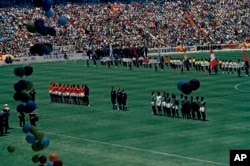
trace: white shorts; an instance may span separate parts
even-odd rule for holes
[[[169,108],[171,107],[171,103],[167,103],[166,105],[168,109]]]
[[[200,107],[200,112],[205,112],[205,107]]]
[[[70,96],[75,97],[78,95],[75,93],[71,93]]]
[[[163,107],[166,107],[166,102],[163,101],[162,104]]]
[[[151,106],[154,106],[156,104],[153,102],[151,102]]]
[[[80,97],[84,97],[84,93],[81,93],[77,95]]]
[[[172,108],[173,109],[178,110],[178,106],[177,105],[173,105]]]

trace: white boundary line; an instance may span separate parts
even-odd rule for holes
[[[227,166],[229,164],[220,163],[207,160],[205,160],[189,157],[179,155],[168,153],[161,152],[150,150],[139,148],[128,146],[116,144],[114,144],[106,142],[94,140],[83,138],[76,137],[62,134],[47,132],[45,132],[52,135],[56,135],[61,137],[65,137],[73,139],[82,140],[89,142],[97,143],[99,144],[108,145],[116,147],[126,148],[132,150],[147,152],[155,154],[159,154],[161,155],[174,157],[178,158],[182,158],[184,159],[197,161],[217,165]]]
[[[242,82],[244,83],[240,83],[235,85],[235,89],[242,92],[250,92],[250,90],[243,90],[238,87],[244,84],[250,84],[250,82]]]

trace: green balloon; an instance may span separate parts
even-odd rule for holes
[[[40,150],[37,146],[35,142],[34,144],[31,145],[31,147],[34,152],[38,152]]]
[[[21,101],[26,103],[27,102],[29,101],[29,95],[25,92],[21,92],[21,95],[20,99]]]
[[[10,144],[7,148],[7,151],[11,153],[13,153],[15,150],[15,146],[11,145]]]
[[[29,22],[26,26],[27,30],[32,33],[35,33],[36,31],[36,27],[34,23],[33,22]]]
[[[39,157],[41,157],[37,154],[32,157],[32,161],[35,163],[38,163],[39,161]]]
[[[43,131],[37,131],[35,134],[37,140],[40,141],[42,140],[45,135]]]
[[[30,90],[33,88],[33,82],[29,80],[25,80],[25,90],[29,91]]]
[[[43,150],[44,148],[44,146],[41,141],[37,141],[35,144],[35,146],[36,146],[38,150]]]
[[[14,69],[14,73],[17,77],[21,77],[24,76],[25,73],[24,68],[25,67],[17,67]]]
[[[39,160],[39,156],[40,158],[39,154],[37,154],[32,157],[32,161],[36,162],[36,164]]]
[[[30,127],[30,132],[36,136],[36,133],[39,131],[35,128],[37,127],[31,126]]]

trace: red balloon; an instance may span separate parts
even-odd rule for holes
[[[51,153],[49,157],[50,161],[54,162],[54,161],[58,160],[58,155],[55,153]]]

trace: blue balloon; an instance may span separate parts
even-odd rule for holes
[[[31,144],[34,144],[36,142],[36,138],[35,135],[34,135],[30,133],[29,132],[26,136],[26,141]]]
[[[181,92],[182,90],[181,91],[183,84],[187,83],[187,81],[183,80],[182,80],[177,83],[177,87]]]
[[[26,124],[26,125],[23,126],[22,130],[25,134],[26,133],[30,132],[30,126]]]
[[[188,82],[187,82],[183,84],[181,88],[181,90],[183,93],[187,95],[191,93],[192,91],[192,85]]]
[[[51,161],[47,163],[47,166],[54,166],[53,161],[52,163]]]
[[[25,89],[25,85],[24,82],[20,81],[18,81],[18,82],[14,84],[14,89],[16,92],[20,92],[24,90]]]
[[[48,137],[43,137],[42,141],[41,142],[42,144],[45,148],[48,147],[50,142]]]
[[[50,9],[45,12],[45,16],[49,18],[54,16],[54,13],[52,9]]]
[[[36,31],[41,34],[44,35],[48,34],[47,33],[47,28],[44,23],[38,23],[36,26]]]
[[[33,101],[29,100],[26,105],[26,111],[24,112],[29,113],[35,111],[36,107],[36,103]]]
[[[43,10],[46,11],[50,10],[52,5],[51,4],[50,0],[44,0],[42,7]]]
[[[45,55],[49,55],[52,51],[52,48],[50,46],[46,45],[45,44],[42,48],[43,51]]]
[[[67,18],[64,16],[62,16],[58,18],[58,24],[62,26],[66,25],[67,23]]]

